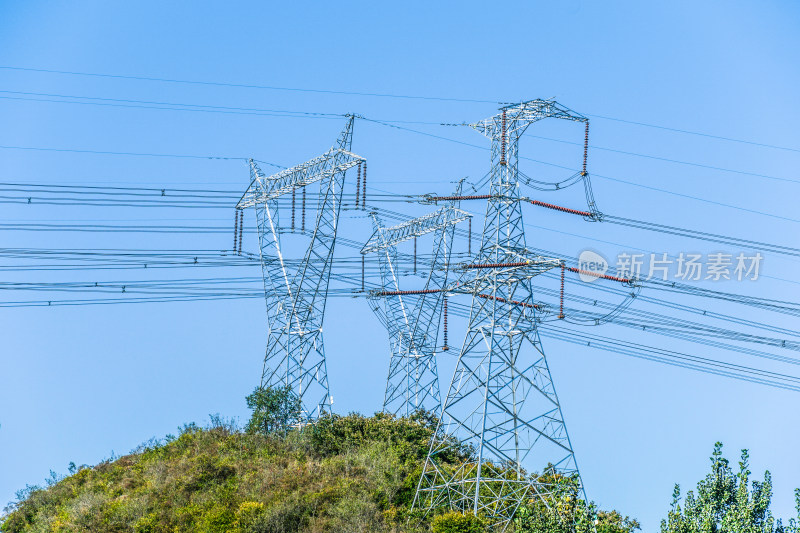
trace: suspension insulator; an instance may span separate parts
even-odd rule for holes
[[[235,222],[233,238],[233,246],[232,250],[236,253],[237,245],[238,226],[239,220],[239,214],[238,210],[235,210]]]
[[[471,255],[471,245],[472,237],[471,220],[471,216],[468,220],[468,255]]]
[[[415,236],[414,239],[414,255],[413,270],[416,275],[417,271],[417,236]]]
[[[360,203],[361,176],[362,168],[360,161],[357,166],[357,181],[356,188],[355,203],[357,209]]]
[[[296,194],[296,189],[294,188],[292,189],[291,210],[291,230],[294,231],[295,227],[295,216]]]
[[[503,110],[502,114],[501,123],[501,144],[500,165],[506,165],[506,110]]]
[[[244,211],[240,209],[239,215],[240,213],[239,227],[238,248],[238,254],[241,255],[242,247],[242,243],[243,223],[243,219]]]
[[[361,290],[364,291],[365,289],[365,257],[362,253],[361,272]]]
[[[558,319],[565,319],[564,310],[564,296],[565,274],[565,264],[562,260],[561,265],[560,288],[560,305]]]
[[[587,172],[587,164],[588,150],[589,128],[589,124],[588,119],[585,124],[585,132],[584,151],[583,156],[582,175],[586,176]]]
[[[362,208],[366,207],[366,199],[367,177],[367,163],[365,160],[364,163],[363,175],[362,192]]]
[[[306,187],[304,186],[302,190],[302,204],[301,227],[301,231],[305,230],[306,208]]]
[[[623,278],[615,276],[604,274],[600,274],[594,271],[590,271],[584,270],[574,267],[566,267],[566,269],[572,272],[588,276],[591,276],[612,281],[614,281],[631,285],[635,282],[635,278]]]
[[[442,351],[449,351],[448,340],[448,300],[446,294],[443,300],[443,329],[444,343]]]

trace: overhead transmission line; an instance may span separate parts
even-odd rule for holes
[[[109,78],[142,81],[150,81],[170,83],[241,88],[314,93],[393,98],[417,100],[445,101],[471,103],[485,103],[496,104],[500,103],[493,100],[430,96],[410,95],[388,93],[366,92],[277,86],[242,83],[219,82],[196,80],[191,80],[156,77],[106,74],[48,69],[41,69],[7,66],[0,66],[0,69],[55,74],[102,78]]]
[[[703,198],[683,193],[680,193],[631,181],[596,173],[592,173],[590,176],[621,183],[662,193],[723,207],[777,219],[793,222],[800,222],[800,219],[793,218],[716,201]],[[369,119],[364,119],[388,127],[457,144],[488,151],[487,147],[466,142],[439,135],[429,133],[398,125]],[[520,155],[519,154],[518,159],[525,160],[552,167],[570,171],[574,173],[580,170],[572,167],[548,162]]]
[[[438,96],[339,90],[275,86],[250,83],[241,83],[178,79],[149,76],[142,76],[47,69],[2,65],[0,69],[21,72],[31,72],[86,77],[169,83],[269,90],[362,96],[416,100],[445,101],[467,103],[503,104],[507,103],[489,99],[459,98]],[[678,128],[598,114],[585,113],[590,117],[650,128],[658,129],[675,133],[704,137],[729,142],[800,153],[800,149],[768,143],[711,134],[682,128]]]
[[[337,119],[348,116],[346,113],[339,113],[304,111],[246,107],[224,106],[208,104],[198,104],[89,96],[0,90],[0,99],[55,103],[90,105],[159,110],[251,115],[290,118],[304,118]],[[777,181],[800,184],[800,180],[769,175],[761,173],[728,168],[648,154],[593,145],[588,146],[592,149],[610,152],[628,156],[643,158],[736,174],[762,178]],[[388,126],[394,124],[410,124],[444,126],[457,126],[465,124],[454,124],[443,121],[423,121],[380,119],[371,119],[364,117],[359,118]],[[531,138],[578,146],[582,146],[582,143],[542,136],[527,134]],[[21,96],[2,96],[3,95],[19,95]]]
[[[540,325],[542,336],[629,356],[702,372],[794,391],[800,391],[800,377],[784,373],[767,371],[750,366],[736,364],[705,357],[700,357],[676,351],[625,340],[615,339],[572,328],[566,328],[555,325],[557,322],[545,322]],[[469,305],[453,301],[449,305],[453,315],[465,318],[469,316]]]

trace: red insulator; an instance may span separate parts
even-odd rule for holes
[[[565,317],[564,312],[564,295],[565,273],[565,264],[562,260],[561,265],[560,292],[560,308],[558,318],[562,319]]]
[[[365,208],[366,199],[367,179],[367,163],[365,160],[364,162],[362,190],[362,208]]]
[[[240,210],[239,214],[240,214],[239,228],[238,249],[238,254],[241,255],[242,247],[242,243],[243,223],[243,219],[244,211]]]
[[[528,200],[531,204],[559,211],[583,216],[588,217],[592,217],[594,216],[591,212],[577,210],[556,205],[543,202],[536,200]]]
[[[302,206],[301,227],[301,231],[305,231],[306,206],[306,187],[304,186],[302,190]]]
[[[595,272],[591,271],[584,270],[573,267],[566,267],[566,269],[572,272],[600,278],[623,283],[632,283],[633,280],[628,278],[624,278],[603,274],[599,274]]]
[[[485,299],[494,300],[503,303],[509,303],[520,306],[530,308],[540,309],[540,306],[536,304],[531,304],[519,301],[513,300],[508,300],[504,298],[490,295],[488,294],[483,294],[479,293],[477,296]]]
[[[233,250],[235,254],[237,247],[237,245],[238,225],[239,221],[239,214],[238,210],[235,210],[235,225],[234,229],[233,246]]]
[[[362,170],[361,164],[359,161],[357,168],[357,183],[356,187],[355,204],[357,209],[359,207],[360,199],[361,178],[361,174]]]
[[[296,194],[296,189],[294,188],[292,189],[291,212],[291,230],[293,231],[295,228],[295,216]]]
[[[586,176],[587,172],[587,162],[588,150],[589,128],[589,123],[586,119],[585,128],[585,134],[584,151],[583,158],[582,175]]]
[[[506,165],[506,110],[502,110],[501,129],[501,152],[500,165]]]

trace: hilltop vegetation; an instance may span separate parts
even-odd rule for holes
[[[182,427],[177,435],[144,443],[130,454],[89,467],[70,466],[70,475],[60,480],[54,473],[44,488],[28,486],[0,519],[0,530],[7,532],[125,532],[148,533],[200,532],[277,533],[302,532],[388,532],[476,533],[492,531],[484,517],[442,511],[426,516],[410,509],[436,419],[423,411],[405,419],[380,413],[368,418],[357,414],[323,416],[314,425],[297,426],[300,404],[288,390],[257,390],[246,399],[254,414],[244,430],[216,415],[205,429],[191,423]],[[771,478],[767,471],[762,482],[752,480],[745,450],[736,473],[731,469],[718,443],[711,458],[711,472],[681,502],[679,486],[675,490],[672,506],[661,527],[662,533],[800,533],[796,519],[784,525],[770,514]],[[526,533],[630,533],[639,528],[637,522],[615,511],[605,512],[582,500],[575,480],[542,475],[538,478],[556,486],[557,499],[550,507],[532,499],[521,506],[510,530]],[[473,460],[471,448],[457,445],[444,460],[452,464]],[[800,491],[796,494],[800,514]]]
[[[21,492],[2,520],[3,532],[70,532],[74,531],[151,533],[193,531],[202,532],[423,532],[448,533],[489,531],[482,517],[443,512],[426,517],[410,512],[416,486],[436,420],[423,412],[404,419],[380,413],[368,418],[357,414],[324,416],[318,422],[300,429],[290,427],[299,406],[291,397],[257,391],[247,399],[255,414],[244,432],[231,423],[215,417],[207,428],[186,424],[177,435],[144,444],[130,454],[92,467],[71,468],[71,474],[63,479],[52,478],[46,488],[30,487]],[[579,506],[587,519],[590,511],[565,484],[564,503],[552,512],[532,504],[521,511],[517,526],[520,531],[574,531],[571,521]],[[600,533],[630,532],[637,524],[614,512],[597,514]],[[447,460],[453,462],[469,460],[469,448],[457,448]]]
[[[138,532],[209,531],[287,532],[292,531],[391,531],[398,520],[404,517],[414,490],[414,472],[423,456],[430,430],[426,422],[380,415],[370,418],[352,415],[326,417],[310,430],[271,435],[237,431],[231,424],[215,424],[205,430],[193,424],[185,426],[177,437],[168,436],[164,442],[147,443],[129,455],[88,468],[84,468],[44,489],[30,488],[3,522],[3,531],[134,531]]]

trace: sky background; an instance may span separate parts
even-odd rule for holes
[[[454,123],[475,121],[496,114],[498,103],[550,97],[592,119],[590,167],[597,204],[605,213],[792,246],[798,244],[800,33],[800,6],[794,2],[590,2],[572,1],[462,2],[214,3],[182,2],[0,2],[0,66],[332,91],[455,98],[469,101],[384,97],[70,75],[0,68],[0,182],[245,189],[249,179],[246,156],[289,167],[330,148],[344,120],[179,111],[32,101],[35,93],[331,113],[354,112],[375,119]],[[51,469],[64,474],[68,463],[93,464],[215,413],[247,419],[244,398],[260,380],[266,328],[263,299],[227,301],[0,309],[0,504],[12,501],[16,490],[44,480]],[[706,473],[714,442],[720,439],[733,462],[746,447],[757,479],[769,468],[774,478],[773,512],[781,518],[793,516],[793,489],[800,485],[798,393],[630,358],[545,338],[545,348],[588,495],[603,508],[614,508],[641,521],[644,531],[655,531],[668,510],[674,482],[690,488]],[[357,120],[352,151],[369,158],[370,194],[448,192],[461,177],[479,179],[490,168],[486,150]],[[324,330],[334,411],[371,413],[381,408],[389,354],[385,333],[362,299],[331,299]],[[589,247],[611,257],[622,251],[689,252],[752,251],[574,219],[551,211],[525,210],[528,245],[572,256]],[[136,223],[232,226],[233,209],[127,209],[3,205],[0,223]],[[4,231],[0,229],[0,248],[230,249],[231,233],[178,235]],[[758,282],[724,282],[713,289],[798,301],[797,259],[766,255]],[[582,142],[579,125],[532,126],[521,150],[526,157],[573,167],[578,166],[580,147],[531,137],[535,135]],[[700,345],[620,331],[626,338],[765,368],[766,363]],[[0,271],[7,281],[64,281],[93,279],[87,273]],[[406,125],[413,129],[483,147],[488,142],[468,128]],[[717,303],[717,310],[797,330],[797,319]],[[340,232],[363,242],[371,233],[363,211],[344,211]],[[792,148],[785,150],[633,125],[607,117]],[[141,156],[35,150],[19,147],[226,157],[230,159]],[[545,179],[565,177],[562,169],[528,162],[527,173]],[[581,191],[569,190],[542,199],[581,208]],[[446,391],[456,356],[440,357],[441,388]],[[417,215],[431,208],[391,203],[388,208]],[[670,162],[666,158],[736,170],[756,176]],[[138,280],[192,274],[167,272],[135,274]],[[3,290],[2,302],[39,297]],[[247,234],[242,248],[257,253],[255,235]],[[96,273],[111,281],[134,273]],[[616,326],[601,326],[595,333],[614,336]],[[455,319],[450,344],[464,332]],[[654,156],[660,160],[601,149]]]

